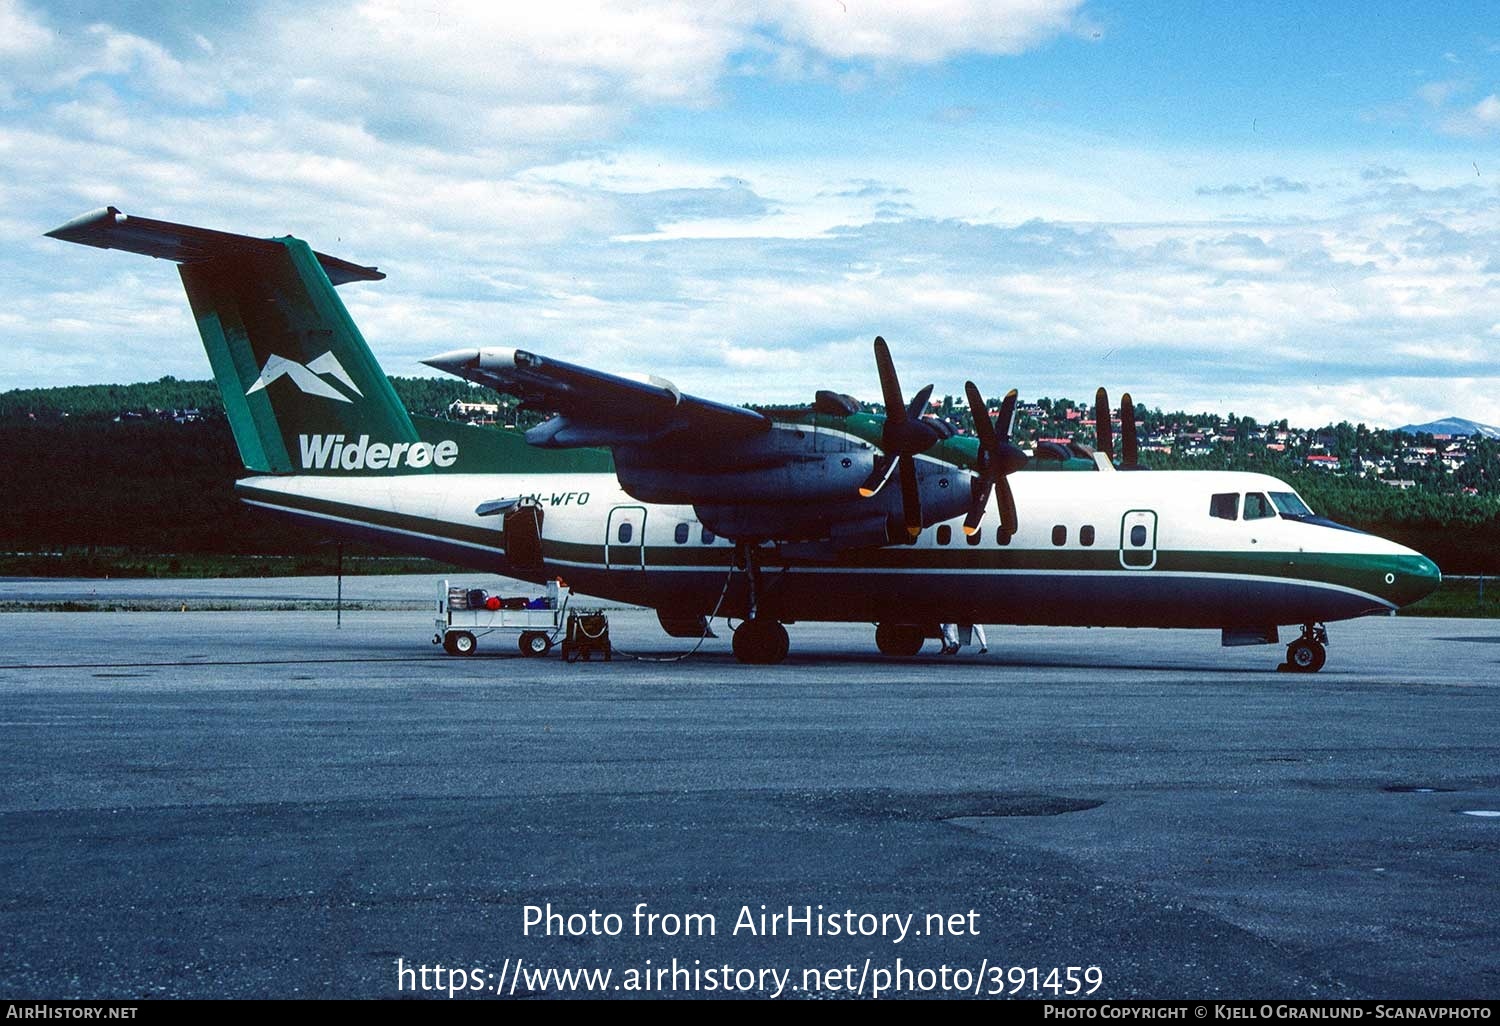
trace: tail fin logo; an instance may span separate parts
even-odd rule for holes
[[[353,402],[349,397],[324,380],[324,376],[334,378],[357,396],[364,397],[362,393],[330,350],[305,365],[273,354],[267,359],[257,380],[246,390],[246,395],[262,390],[281,377],[289,377],[299,390],[307,394],[347,403]]]

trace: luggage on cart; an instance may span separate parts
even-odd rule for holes
[[[601,613],[569,613],[562,650],[564,661],[574,662],[580,659],[591,660],[593,654],[599,652],[607,662],[612,660],[612,651],[609,636],[608,617]]]
[[[547,584],[547,594],[536,598],[499,596],[480,588],[468,588],[444,582],[437,606],[433,643],[442,645],[449,654],[467,656],[476,653],[479,639],[498,632],[515,634],[521,654],[528,656],[543,656],[550,650],[554,639],[560,634],[570,592],[559,579]]]

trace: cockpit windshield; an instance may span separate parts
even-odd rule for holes
[[[1287,516],[1298,517],[1309,517],[1314,516],[1313,512],[1295,492],[1270,492],[1270,498],[1279,513]]]

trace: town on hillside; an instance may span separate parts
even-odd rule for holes
[[[1137,404],[1135,414],[1142,464],[1163,469],[1222,466],[1256,466],[1285,475],[1311,469],[1339,477],[1377,482],[1390,487],[1456,495],[1500,497],[1500,443],[1477,424],[1471,433],[1392,430],[1345,422],[1313,428],[1290,425],[1286,419],[1264,422],[1231,414],[1167,412]],[[169,421],[184,424],[224,417],[222,404],[211,381],[184,381],[168,377],[152,383],[17,390],[0,394],[0,422],[54,423],[70,418],[130,423]],[[501,429],[524,430],[543,421],[551,414],[466,382],[432,378],[392,378],[397,393],[412,412]],[[1042,398],[1018,402],[1012,440],[1030,452],[1040,443],[1096,445],[1095,414],[1091,402]],[[973,423],[965,400],[950,395],[931,400],[929,416],[948,420],[959,433],[973,433]],[[1118,407],[1111,410],[1114,437],[1121,437]],[[866,412],[882,413],[879,403],[863,403]],[[1000,405],[991,398],[991,412]]]

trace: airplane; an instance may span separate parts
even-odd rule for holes
[[[425,364],[509,394],[553,416],[522,434],[419,416],[406,411],[334,289],[340,284],[384,279],[379,270],[325,255],[295,237],[256,238],[127,215],[112,206],[78,217],[46,235],[66,241],[176,261],[248,477],[235,484],[242,502],[329,532],[535,583],[565,577],[578,592],[653,608],[669,636],[703,638],[714,617],[736,622],[732,652],[744,664],[777,664],[789,654],[788,622],[872,622],[876,648],[887,656],[913,657],[944,623],[1219,629],[1223,645],[1279,644],[1279,626],[1301,625],[1280,668],[1314,673],[1326,663],[1327,622],[1394,611],[1431,593],[1442,579],[1437,566],[1415,550],[1316,516],[1290,485],[1268,475],[1223,471],[1138,471],[1134,406],[1121,399],[1121,458],[1116,466],[1107,395],[1097,395],[1098,449],[1025,452],[1010,440],[1017,392],[1008,392],[994,421],[976,384],[965,383],[976,435],[925,416],[932,384],[906,400],[886,341],[875,338],[874,356],[886,414],[869,414],[850,396],[821,389],[805,408],[757,410],[696,397],[653,375],[612,374],[515,348],[477,345],[435,355]],[[1082,472],[1032,473],[1045,465]],[[985,522],[992,494],[998,522]]]

